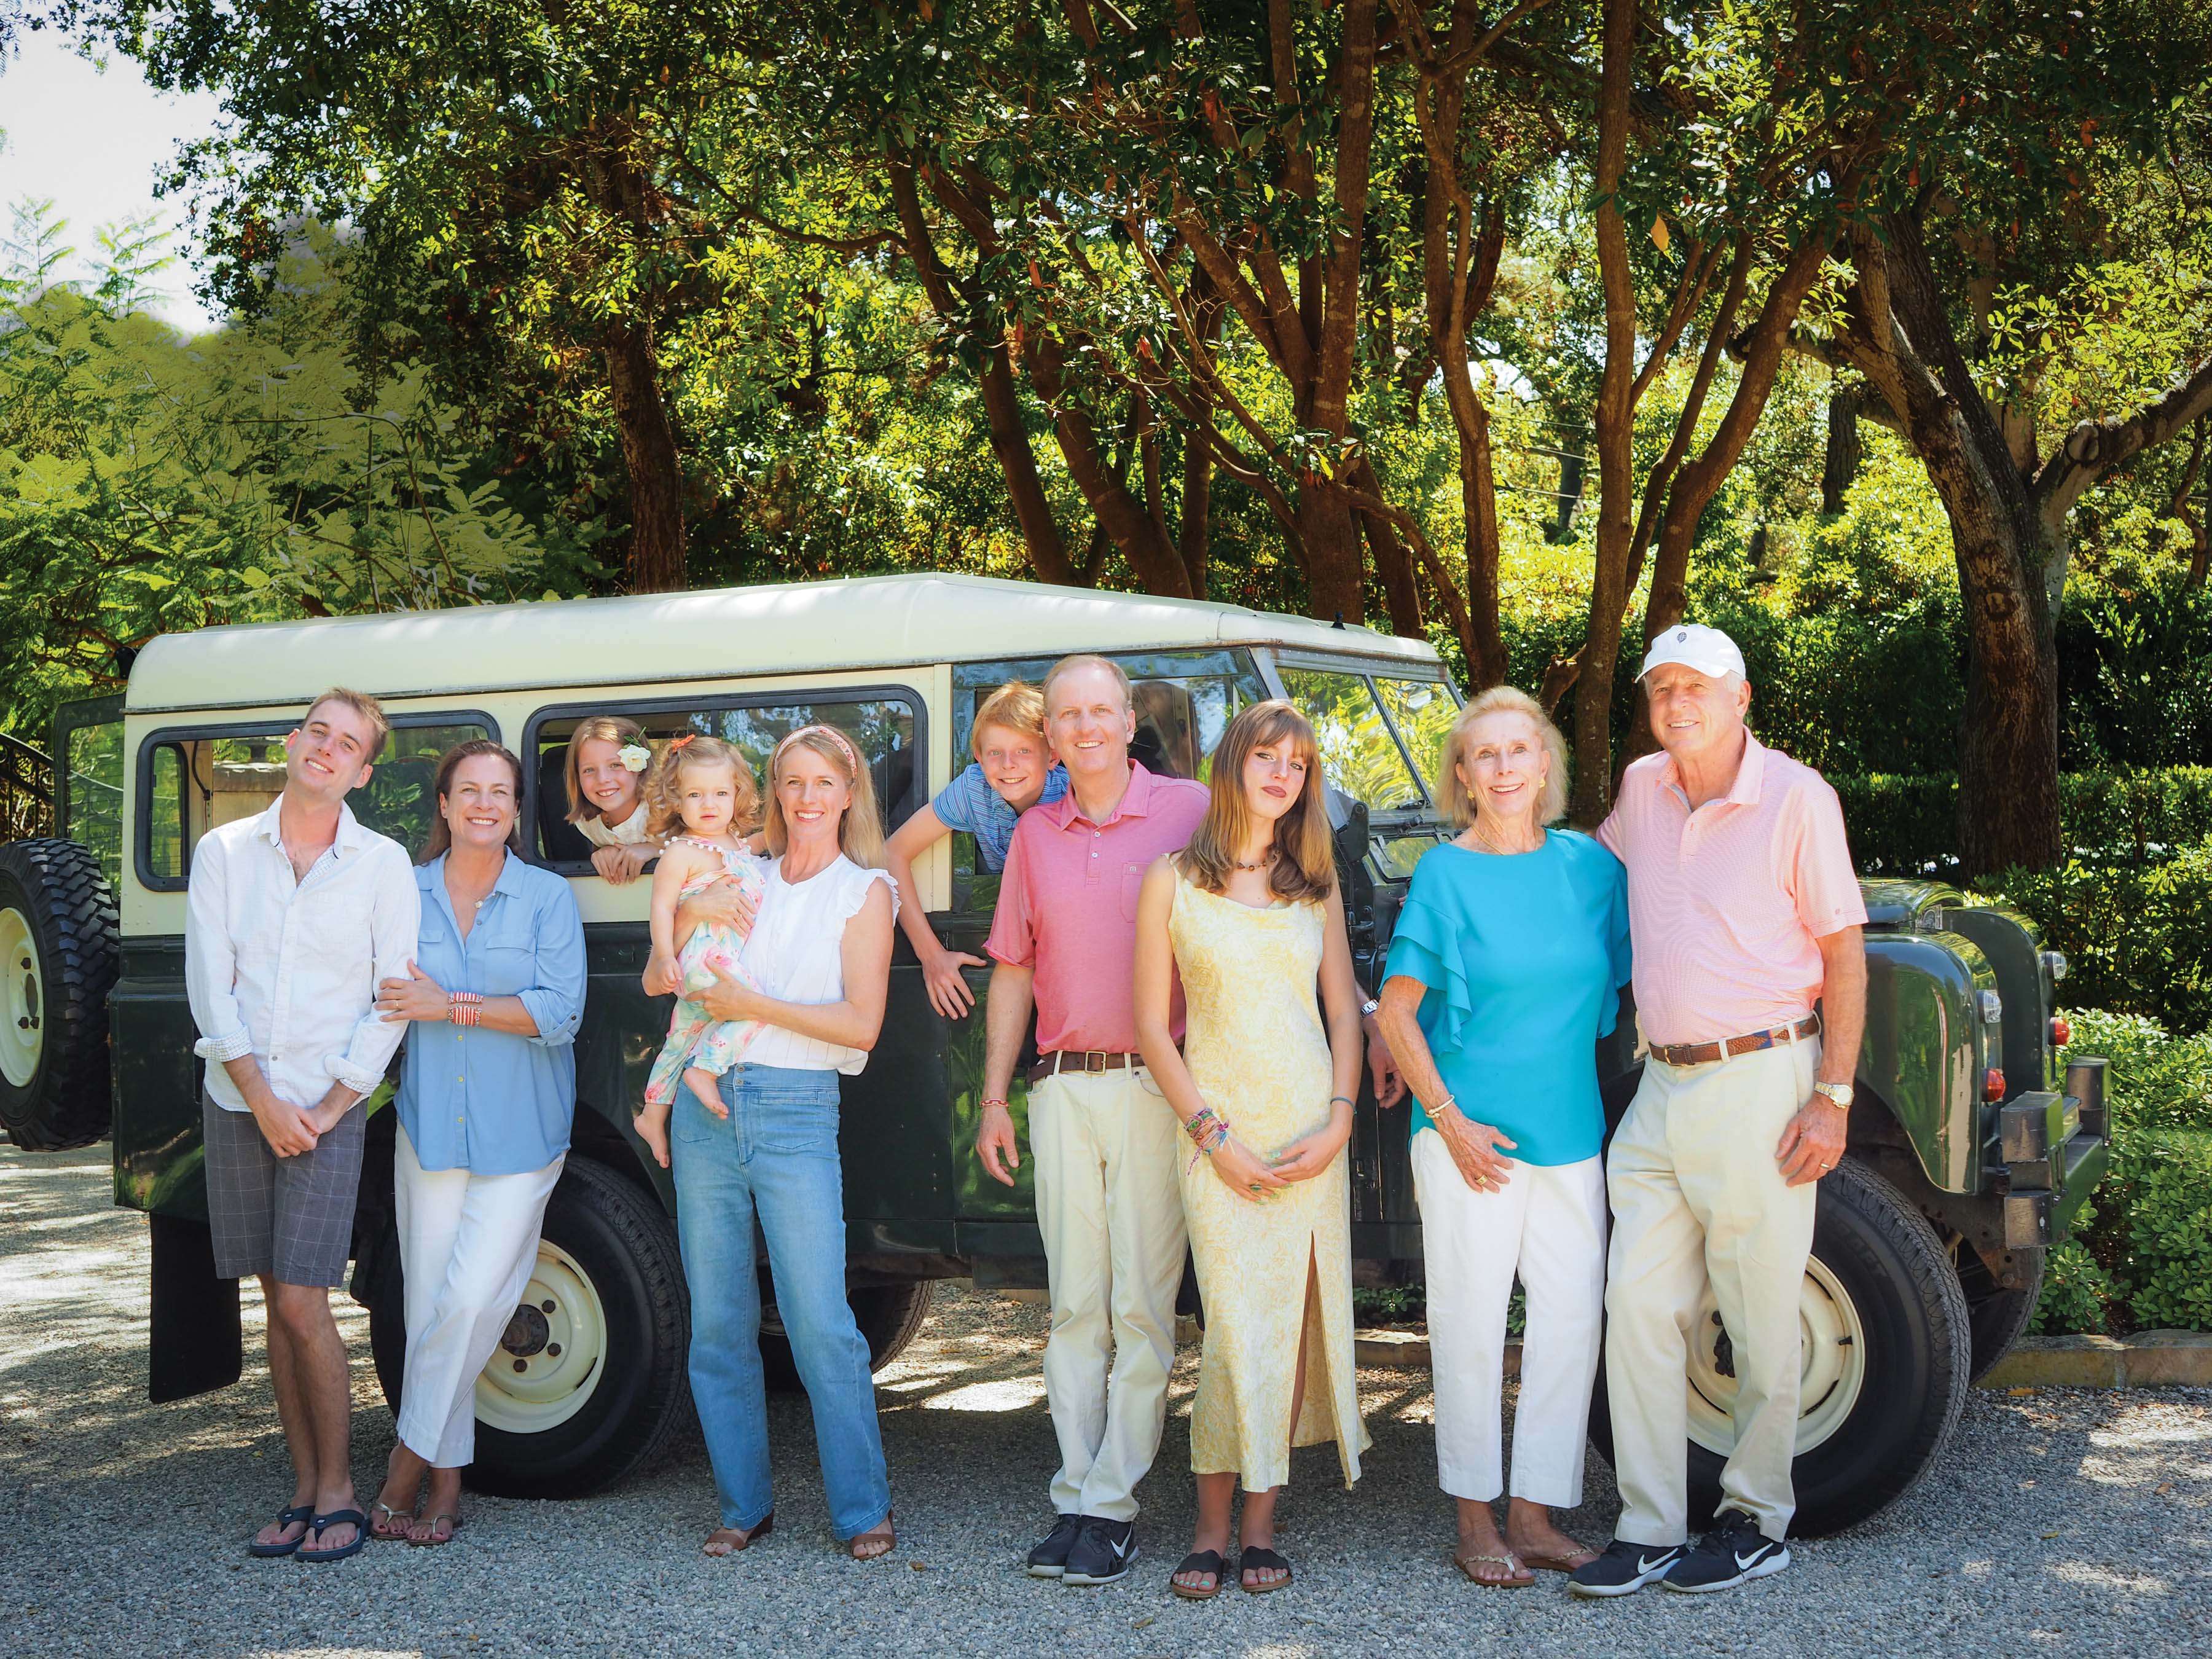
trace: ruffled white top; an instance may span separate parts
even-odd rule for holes
[[[575,828],[595,847],[610,847],[639,843],[647,839],[648,814],[645,802],[641,799],[629,817],[611,826],[597,814],[575,821]]]
[[[860,867],[841,854],[836,860],[808,879],[793,884],[782,880],[781,857],[768,863],[768,892],[740,959],[768,997],[800,1005],[831,1005],[845,999],[841,946],[846,925],[865,903],[872,884],[880,881],[891,890],[896,911],[896,890],[887,871]],[[859,1073],[866,1064],[868,1052],[828,1042],[768,1023],[744,1056],[745,1063],[797,1069],[833,1069],[847,1076]]]

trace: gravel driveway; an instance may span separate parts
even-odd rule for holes
[[[1123,1585],[1088,1592],[1027,1579],[1013,1564],[1044,1522],[1053,1446],[1038,1375],[1041,1310],[948,1291],[924,1337],[878,1380],[902,1545],[884,1564],[854,1565],[830,1548],[802,1397],[774,1402],[779,1532],[757,1552],[716,1564],[696,1554],[713,1498],[696,1428],[642,1476],[592,1501],[563,1504],[471,1498],[467,1531],[440,1551],[382,1544],[327,1569],[248,1559],[241,1542],[285,1497],[289,1478],[259,1352],[259,1309],[249,1291],[247,1377],[235,1389],[157,1408],[143,1400],[147,1246],[143,1218],[109,1207],[106,1148],[40,1158],[0,1149],[0,1650],[10,1655],[459,1655],[492,1652],[1374,1655],[1510,1649],[1513,1653],[2202,1653],[2212,1620],[2212,1391],[1978,1395],[1945,1458],[1905,1504],[1845,1537],[1804,1545],[1788,1573],[1725,1596],[1573,1603],[1552,1578],[1518,1595],[1474,1589],[1449,1567],[1450,1507],[1436,1488],[1425,1373],[1370,1370],[1360,1380],[1375,1448],[1357,1494],[1335,1486],[1332,1448],[1302,1451],[1282,1536],[1301,1579],[1290,1593],[1184,1605],[1164,1588],[1191,1520],[1185,1422],[1196,1353],[1186,1349],[1142,1533],[1144,1565]],[[367,1499],[392,1443],[392,1424],[368,1362],[365,1315],[341,1296],[341,1322],[355,1352],[356,1461]],[[1601,1543],[1617,1506],[1608,1471],[1592,1456],[1587,1504],[1564,1524]]]

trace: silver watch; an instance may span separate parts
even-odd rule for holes
[[[1372,1016],[1380,1007],[1379,999],[1370,998],[1360,1006],[1360,1016],[1364,1018]]]
[[[1826,1097],[1838,1109],[1848,1111],[1854,1099],[1855,1091],[1851,1085],[1817,1082],[1813,1086],[1814,1093]]]

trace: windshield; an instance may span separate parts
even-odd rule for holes
[[[1432,799],[1437,795],[1444,741],[1458,713],[1458,704],[1443,682],[1377,677],[1372,683]]]
[[[1425,798],[1391,732],[1368,680],[1358,672],[1284,666],[1280,670],[1285,692],[1315,725],[1324,777],[1333,787],[1363,802],[1371,812],[1422,806]]]

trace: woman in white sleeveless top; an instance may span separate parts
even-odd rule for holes
[[[882,830],[870,775],[850,738],[835,728],[814,725],[791,733],[771,753],[766,836],[772,860],[765,900],[740,959],[761,988],[751,991],[731,978],[696,997],[713,1018],[764,1023],[743,1060],[723,1075],[719,1111],[680,1090],[671,1127],[680,1243],[693,1305],[690,1377],[715,1477],[720,1515],[703,1548],[716,1557],[745,1549],[771,1529],[773,1517],[763,1374],[758,1346],[760,1305],[752,1244],[756,1217],[769,1249],[776,1304],[811,1406],[830,1521],[856,1559],[873,1559],[893,1548],[890,1502],[867,1351],[846,1299],[846,1242],[838,1145],[839,1077],[860,1072],[882,1025],[891,949],[896,891],[881,864]]]

